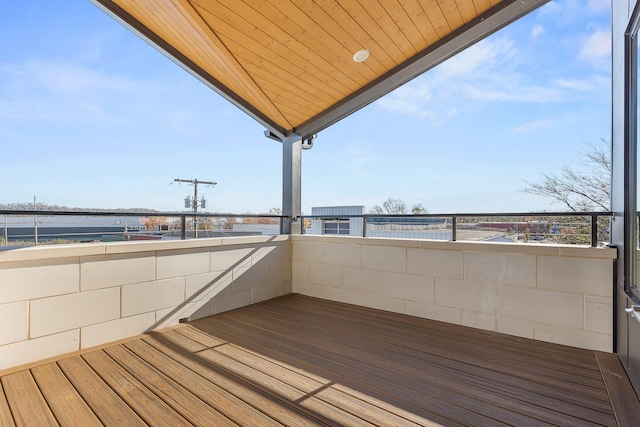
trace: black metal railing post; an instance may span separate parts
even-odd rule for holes
[[[598,237],[598,219],[599,215],[595,213],[593,213],[589,216],[591,216],[591,246],[593,247],[597,247]]]
[[[366,237],[367,222],[367,218],[365,214],[362,218],[363,220],[362,237]]]
[[[457,216],[452,216],[452,241],[456,241],[457,239]]]
[[[183,215],[180,217],[181,221],[181,240],[185,240],[186,238],[186,217],[187,216]]]

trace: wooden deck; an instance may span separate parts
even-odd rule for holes
[[[639,416],[638,402],[615,355],[542,343],[397,314],[291,295],[102,348],[1,376],[0,425],[159,426],[292,425],[479,426],[486,425],[547,426],[631,425],[629,420]]]

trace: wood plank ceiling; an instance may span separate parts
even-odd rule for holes
[[[264,125],[277,137],[296,134],[304,138],[321,130],[434,66],[463,49],[543,4],[547,0],[199,0],[93,0],[185,68]],[[363,62],[353,61],[354,53],[367,49],[371,55]]]

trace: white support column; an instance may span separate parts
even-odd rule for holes
[[[282,215],[295,218],[301,215],[301,161],[302,143],[301,138],[297,135],[293,135],[286,138],[282,141],[283,151],[283,163],[282,167],[283,171],[282,204]],[[293,222],[289,219],[283,219],[283,234],[301,234],[301,224],[300,220]]]

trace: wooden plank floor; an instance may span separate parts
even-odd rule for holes
[[[290,426],[334,425],[423,426],[547,426],[631,425],[629,420],[640,415],[638,402],[614,355],[537,342],[412,317],[299,296],[290,295],[102,348],[2,376],[0,394],[0,426],[95,425],[124,426],[146,425],[161,426],[285,425]]]

